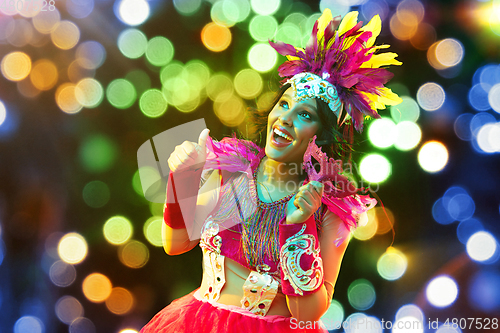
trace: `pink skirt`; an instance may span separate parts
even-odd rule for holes
[[[140,333],[190,333],[194,332],[207,333],[237,332],[248,333],[264,332],[289,333],[327,333],[329,332],[321,327],[320,322],[300,322],[293,318],[275,315],[271,316],[259,316],[241,308],[236,306],[210,302],[200,299],[197,293],[197,289],[189,294],[174,301],[154,316],[147,325],[142,328]]]

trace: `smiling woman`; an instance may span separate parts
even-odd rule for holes
[[[375,53],[374,40],[380,30],[380,20],[377,15],[364,27],[357,23],[357,12],[349,13],[341,23],[333,18],[329,10],[325,11],[315,24],[308,49],[304,50],[282,43],[270,43],[273,48],[290,59],[278,69],[285,80],[270,109],[252,112],[257,134],[255,142],[225,137],[220,143],[212,140],[207,129],[201,131],[198,142],[185,142],[175,148],[168,161],[170,170],[162,231],[163,246],[168,255],[182,254],[199,245],[203,253],[203,278],[200,288],[164,307],[140,332],[232,332],[240,331],[255,332],[327,332],[318,321],[329,307],[350,233],[367,220],[366,213],[377,201],[364,194],[342,172],[342,162],[349,162],[353,128],[361,132],[365,116],[380,117],[375,109],[399,102],[399,97],[383,86],[392,75],[380,65],[401,64],[394,59],[395,53],[379,59]]]

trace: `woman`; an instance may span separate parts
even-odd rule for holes
[[[176,148],[169,160],[170,174],[165,209],[163,235],[165,251],[171,255],[184,253],[199,245],[203,252],[203,279],[200,288],[164,308],[140,332],[306,332],[326,332],[319,320],[329,307],[343,256],[348,243],[349,232],[366,218],[365,212],[377,202],[368,196],[355,194],[359,191],[342,173],[342,161],[327,157],[315,143],[317,136],[330,156],[346,156],[353,127],[361,132],[365,115],[379,117],[375,109],[399,102],[399,97],[383,86],[392,76],[379,65],[398,64],[394,54],[375,54],[374,40],[380,31],[380,20],[377,16],[364,27],[357,20],[357,12],[349,13],[341,23],[333,19],[328,9],[314,25],[311,41],[305,51],[283,43],[270,43],[275,49],[289,60],[279,68],[280,76],[287,78],[271,109],[263,115],[267,121],[259,127],[264,149],[249,141],[226,138],[220,142],[211,141],[207,128],[200,134],[198,143],[186,142]],[[343,128],[346,138],[337,130]]]

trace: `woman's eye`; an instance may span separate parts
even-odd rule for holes
[[[281,101],[279,105],[280,105],[280,107],[284,108],[289,109],[289,103],[286,101]]]
[[[300,115],[306,119],[310,119],[308,120],[312,119],[311,114],[307,112],[301,112]]]

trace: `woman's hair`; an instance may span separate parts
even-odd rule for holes
[[[327,104],[323,100],[316,98],[318,114],[321,124],[321,128],[317,135],[316,143],[328,156],[336,159],[340,159],[345,163],[350,162],[352,147],[352,136],[348,133],[342,133],[338,130],[337,119]],[[261,147],[265,147],[267,134],[268,115],[281,98],[284,93],[291,85],[285,83],[277,92],[270,106],[265,109],[254,108],[249,110],[250,122],[254,125],[253,141]]]

